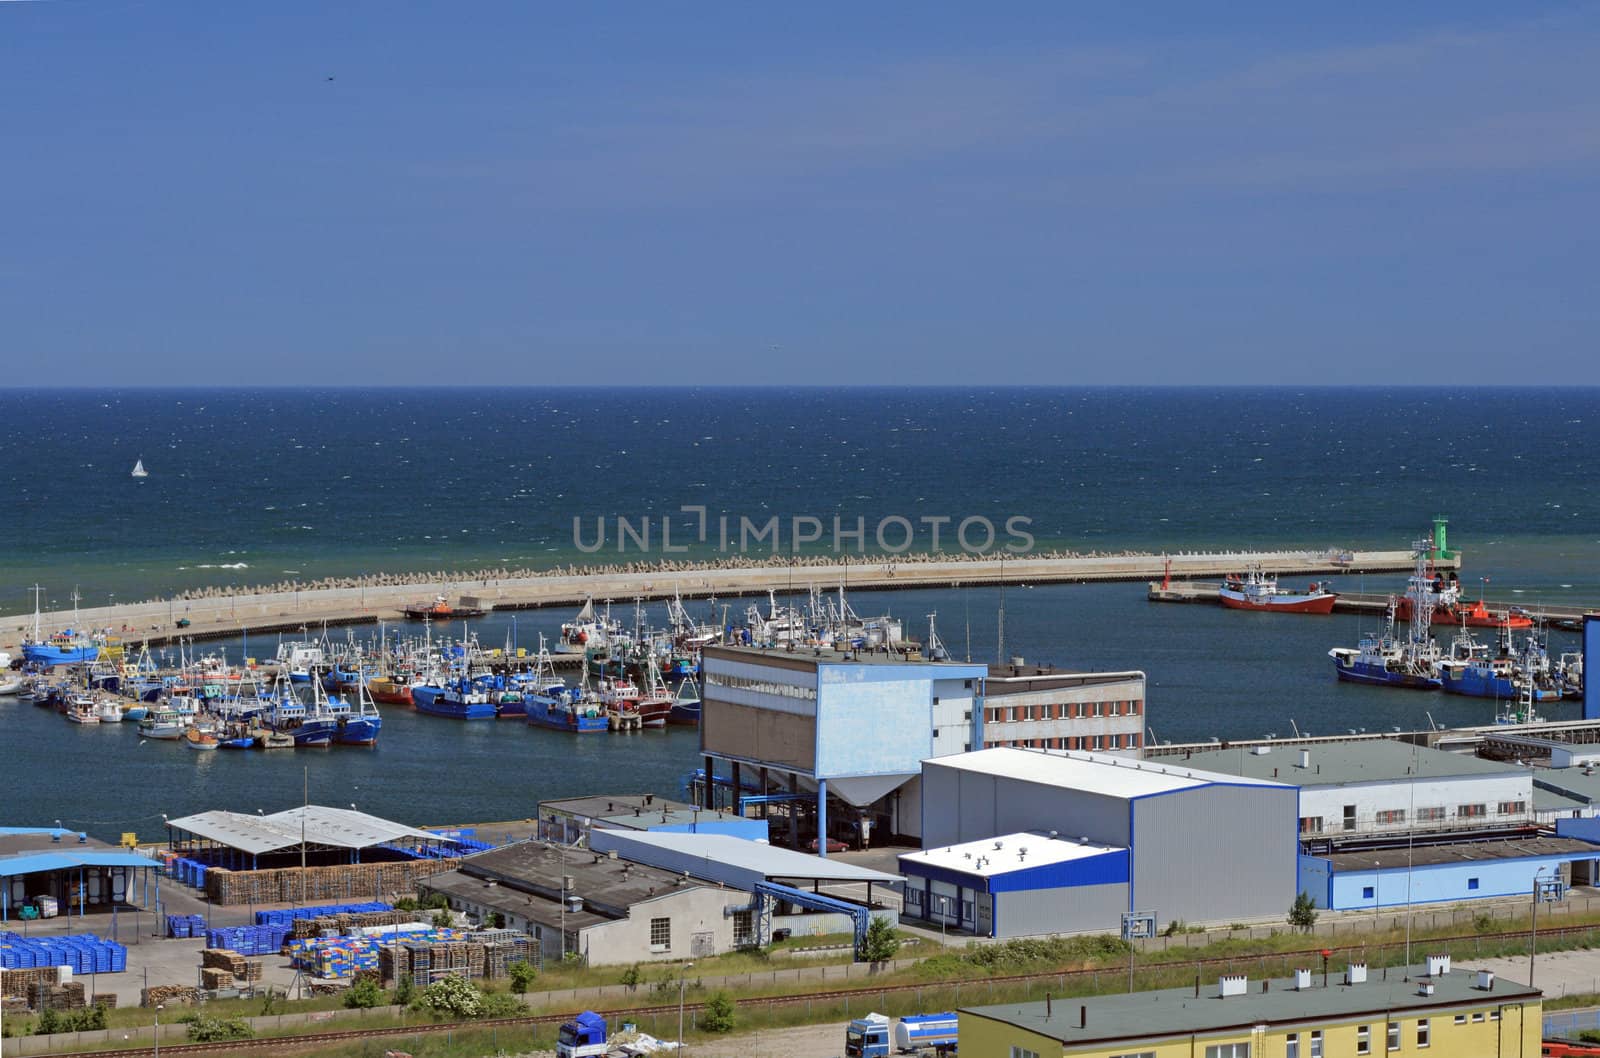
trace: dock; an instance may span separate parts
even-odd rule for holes
[[[1340,547],[1290,550],[1153,553],[1062,557],[1002,556],[931,558],[924,556],[842,556],[832,562],[771,556],[738,564],[674,562],[670,569],[602,569],[510,579],[476,579],[313,589],[254,594],[221,594],[46,613],[40,621],[47,632],[70,626],[110,630],[128,644],[164,645],[181,640],[201,640],[263,634],[295,634],[302,629],[401,621],[403,608],[442,594],[461,605],[497,611],[581,604],[586,597],[625,603],[635,599],[760,597],[770,590],[789,594],[844,585],[851,590],[1150,581],[1169,576],[1185,581],[1222,577],[1248,566],[1288,577],[1411,571],[1413,560],[1410,550],[1354,551]],[[31,612],[0,616],[0,650],[16,651],[35,620]]]
[[[1525,610],[1531,616],[1542,616],[1546,625],[1571,630],[1580,630],[1584,614],[1594,612],[1594,607],[1571,605],[1554,605],[1486,599],[1485,604],[1490,610],[1499,613],[1515,607]],[[1196,581],[1174,581],[1166,585],[1151,583],[1147,597],[1152,602],[1188,604],[1192,603],[1217,605],[1220,582]],[[1382,616],[1387,612],[1392,596],[1386,593],[1340,593],[1334,603],[1334,612]]]

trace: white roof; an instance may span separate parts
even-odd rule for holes
[[[264,816],[224,811],[210,811],[170,820],[166,825],[247,853],[258,854],[298,846],[303,840],[308,844],[361,849],[404,838],[443,841],[451,839],[353,810],[309,805]]]
[[[1288,784],[1186,767],[1180,762],[1143,761],[1114,755],[1073,751],[1024,749],[1003,747],[933,758],[924,762],[924,766],[945,767],[1128,799],[1195,788],[1217,783],[1288,788]]]
[[[904,870],[919,865],[928,865],[976,876],[991,877],[1040,866],[1061,863],[1119,851],[1118,847],[1059,836],[1053,839],[1045,832],[1029,831],[903,854],[899,858]]]
[[[706,834],[660,831],[639,832],[595,829],[590,833],[590,847],[599,853],[615,849],[622,858],[672,871],[687,871],[696,877],[746,889],[757,880],[797,879],[844,883],[872,882],[891,883],[902,881],[902,877],[830,858],[807,854],[725,834]]]

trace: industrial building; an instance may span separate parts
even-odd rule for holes
[[[1485,827],[1524,826],[1533,822],[1533,774],[1524,767],[1382,738],[1279,747],[1267,743],[1163,758],[1218,772],[1288,783],[1301,787],[1299,831],[1307,840],[1319,835],[1366,837],[1379,834],[1479,830]]]
[[[921,761],[998,746],[1136,752],[1144,743],[1146,681],[1142,672],[1084,673],[1018,663],[995,667],[926,659],[913,651],[709,647],[705,649],[701,741],[705,764],[700,801],[708,809],[718,803],[717,791],[727,790],[726,803],[740,816],[751,805],[764,817],[780,811],[788,825],[776,824],[771,838],[797,847],[819,834],[833,834],[866,847],[876,832],[916,839],[921,836]]]
[[[981,724],[973,745],[974,749],[1004,747],[1098,751],[1136,750],[1144,745],[1146,676],[1140,671],[1098,673],[1057,671],[1054,666],[992,665],[982,685],[982,707],[977,715]]]
[[[25,913],[36,914],[41,897],[54,904],[61,915],[83,917],[124,907],[155,909],[160,902],[160,863],[129,848],[114,847],[82,833],[55,827],[4,827],[0,829],[0,921],[10,921]]]
[[[1102,932],[1116,928],[1128,906],[1129,850],[1035,830],[903,854],[898,861],[905,880],[903,918],[957,927],[968,922],[979,936],[1006,938],[1053,933]]]
[[[718,809],[710,809],[644,794],[575,797],[541,802],[538,809],[538,834],[543,840],[572,843],[586,840],[591,828],[727,834],[748,840],[764,842],[768,840],[767,820],[748,818]]]
[[[1540,1055],[1543,996],[1536,988],[1497,978],[1492,973],[1452,971],[1446,956],[1408,972],[1371,976],[1364,964],[1350,965],[1330,983],[1326,974],[1308,966],[1291,979],[1253,982],[1243,975],[1225,975],[1216,983],[1188,988],[959,1009],[959,1053],[1020,1058],[1136,1058],[1183,1055],[1195,1058],[1298,1058],[1425,1053],[1455,1056]]]
[[[1029,924],[1045,932],[1117,928],[1100,907],[1153,914],[1161,921],[1222,922],[1281,917],[1295,897],[1297,877],[1297,788],[1283,782],[1209,772],[1182,762],[1156,763],[1103,754],[1002,748],[925,760],[921,786],[922,829],[927,850],[942,850],[1030,832],[1122,852],[1125,869],[1116,877],[1118,859],[1095,849],[1092,884],[1089,865],[1062,851],[1062,868],[1017,879],[1026,889],[1056,890],[1060,915],[1055,921]],[[941,852],[920,872],[915,853],[901,860],[903,870],[927,879],[925,893],[953,898],[921,906],[921,919],[981,934],[994,932],[996,895],[990,875],[932,870],[950,856]],[[1020,920],[1030,898],[1012,896]],[[998,869],[1006,849],[988,859]]]
[[[538,939],[544,958],[556,960],[574,952],[593,965],[699,958],[772,941],[775,930],[812,934],[863,931],[869,914],[894,915],[873,900],[873,887],[886,896],[899,876],[777,848],[728,835],[592,828],[587,849],[536,841],[522,842],[466,857],[456,869],[423,880],[422,892],[440,894],[473,922],[523,931]]]
[[[1566,785],[1582,785],[1578,772],[1539,770],[1379,737],[1303,745],[1254,744],[1163,758],[1242,776],[1274,778],[1300,786],[1301,888],[1325,908],[1350,910],[1469,900],[1529,894],[1537,877],[1558,886],[1591,883],[1597,876],[1600,847],[1581,834],[1561,831],[1554,837],[1542,831],[1534,783],[1560,783],[1562,773],[1575,776]],[[1546,798],[1542,811],[1562,811]]]
[[[788,843],[798,846],[805,837],[830,834],[829,803],[835,801],[861,844],[870,844],[873,830],[916,835],[920,818],[914,791],[924,759],[970,750],[979,736],[975,707],[988,666],[923,660],[906,652],[789,646],[789,650],[708,646],[703,653],[704,686],[700,734],[705,763],[704,806],[714,808],[720,763],[736,798],[781,798],[788,816]]]

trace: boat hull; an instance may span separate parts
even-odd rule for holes
[[[669,712],[667,721],[669,725],[690,726],[699,726],[701,713],[701,704],[700,700],[688,701],[675,700]]]
[[[609,719],[603,710],[596,708],[580,707],[576,712],[568,706],[535,696],[525,698],[526,708],[526,721],[529,725],[576,733],[595,733],[609,730]]]
[[[1398,672],[1382,667],[1357,663],[1347,665],[1336,662],[1336,676],[1342,681],[1369,685],[1421,690],[1438,690],[1442,688],[1441,678],[1411,673]]]
[[[381,730],[381,716],[358,716],[348,719],[339,726],[336,741],[342,745],[374,745]]]
[[[1320,593],[1313,595],[1288,594],[1261,598],[1254,598],[1222,588],[1219,592],[1219,600],[1223,606],[1231,609],[1281,613],[1331,614],[1337,597],[1330,593]]]
[[[1524,630],[1533,627],[1533,620],[1526,615],[1513,613],[1494,613],[1480,603],[1436,606],[1433,611],[1431,625],[1444,626]],[[1396,605],[1396,619],[1402,622],[1410,620],[1412,608],[1412,600],[1408,594],[1398,599]]]
[[[54,646],[47,644],[24,644],[23,653],[25,661],[37,665],[54,666],[91,663],[99,657],[100,649],[97,645],[74,646]]]

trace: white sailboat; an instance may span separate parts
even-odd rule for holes
[[[132,478],[143,478],[148,477],[148,472],[145,468],[142,462],[142,456],[137,461],[131,472]]]

